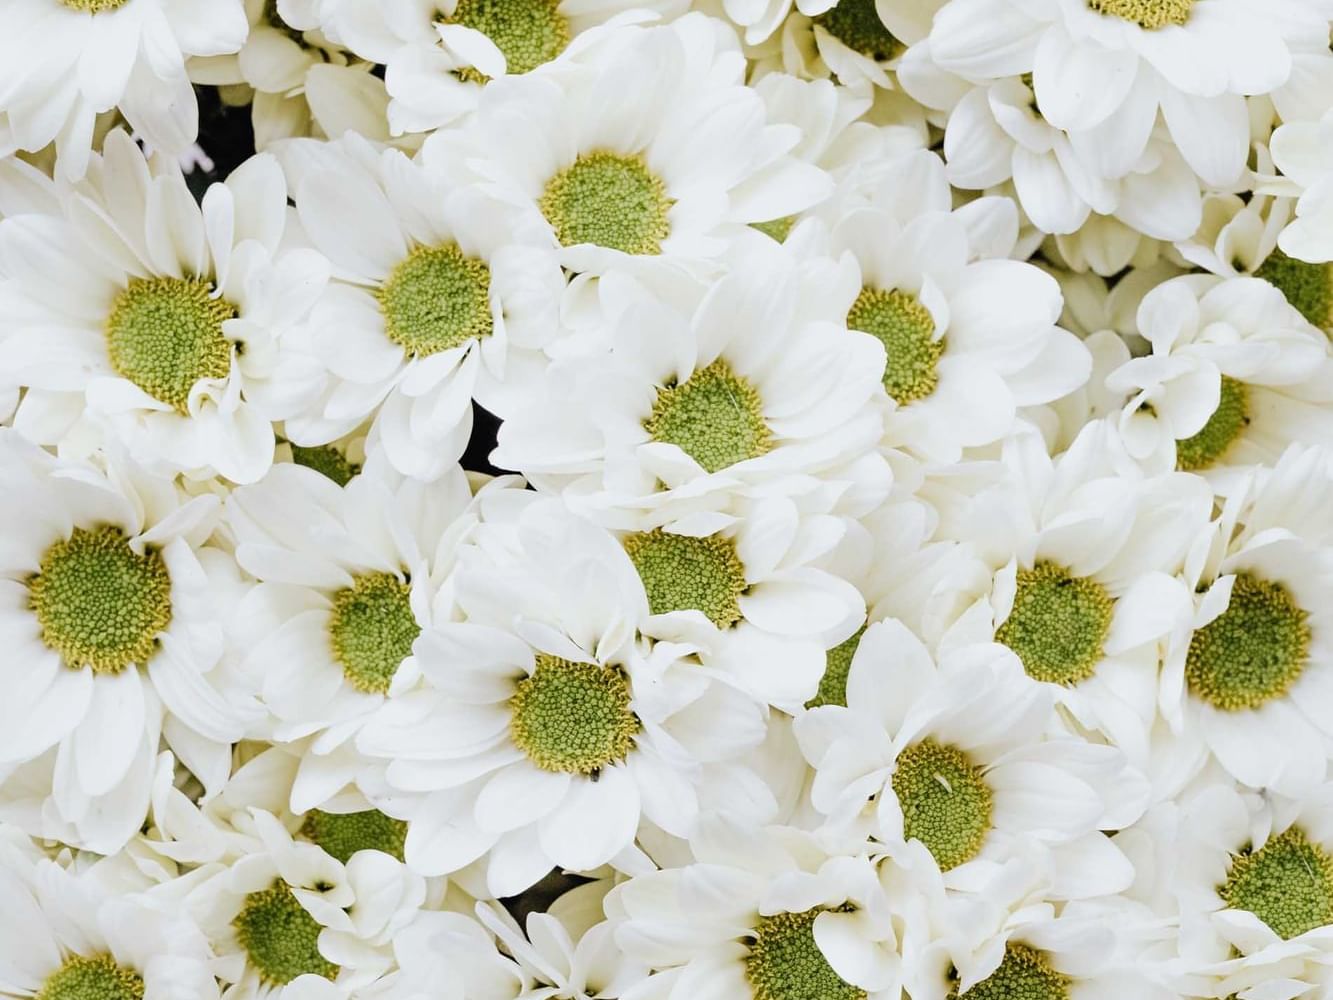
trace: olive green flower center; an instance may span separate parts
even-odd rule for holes
[[[1296,604],[1289,590],[1282,583],[1265,580],[1245,572],[1236,574],[1227,610],[1194,633],[1187,653],[1185,677],[1193,693],[1223,711],[1253,709],[1285,694],[1305,669],[1311,642],[1311,631],[1307,612]]]
[[[1113,601],[1100,584],[1090,578],[1074,577],[1064,568],[1049,562],[1039,562],[1031,570],[1019,570],[1013,606],[1008,619],[996,630],[996,639],[1013,650],[1021,660],[1027,673],[1036,680],[1072,686],[1091,677],[1102,656],[1102,647],[1111,625]]]
[[[864,625],[853,636],[836,646],[826,651],[826,669],[821,678],[818,690],[815,696],[806,703],[805,708],[811,708],[827,705],[847,706],[847,684],[850,668],[857,649],[865,631]]]
[[[634,534],[625,538],[624,545],[643,583],[652,615],[684,610],[699,610],[720,629],[737,623],[742,617],[738,601],[747,588],[744,569],[732,540],[721,535],[695,537],[669,533],[656,528],[650,532]]]
[[[1333,263],[1309,263],[1288,256],[1280,250],[1275,250],[1255,272],[1256,276],[1267,280],[1282,292],[1291,306],[1312,324],[1326,331],[1333,330]]]
[[[1169,26],[1183,26],[1189,22],[1194,0],[1087,0],[1088,7],[1095,12],[1116,17],[1134,23],[1147,30],[1155,30]]]
[[[716,472],[733,464],[765,454],[772,448],[771,433],[764,421],[760,396],[748,380],[735,374],[725,360],[719,359],[696,371],[683,383],[667,386],[659,390],[650,415],[643,424],[654,441],[677,445],[709,473]]]
[[[264,981],[272,985],[282,986],[302,975],[312,974],[331,980],[337,976],[339,967],[325,958],[319,951],[318,940],[322,927],[302,906],[286,883],[277,880],[270,888],[248,894],[240,911],[233,922],[239,942]]]
[[[1246,850],[1233,856],[1227,879],[1217,892],[1229,907],[1249,911],[1265,923],[1282,939],[1288,940],[1315,928],[1333,924],[1333,860],[1320,845],[1310,842],[1301,830],[1294,827],[1268,840],[1258,851]]]
[[[840,979],[815,942],[813,924],[825,908],[814,908],[800,913],[782,913],[760,917],[745,963],[745,975],[751,986],[755,1000],[865,1000],[867,992]]]
[[[320,473],[340,486],[344,486],[361,471],[358,465],[350,462],[341,452],[331,445],[307,447],[291,444],[293,462]]]
[[[136,972],[121,966],[108,954],[87,958],[76,955],[70,958],[45,981],[34,1000],[143,1000],[145,992],[143,980]]]
[[[668,214],[673,203],[667,196],[665,184],[647,165],[642,156],[597,151],[578,155],[574,163],[550,179],[539,202],[540,209],[563,246],[593,244],[635,255],[661,254],[661,244],[670,234]]]
[[[505,57],[507,74],[525,74],[556,58],[569,43],[571,34],[568,19],[558,11],[559,0],[458,0],[454,13],[442,19],[443,24],[455,24],[476,30],[487,36]],[[465,70],[460,76],[478,82],[484,82],[485,77],[474,70]]]
[[[943,872],[973,859],[981,850],[992,824],[993,792],[984,779],[983,770],[958,748],[929,738],[905,748],[899,755],[891,784],[903,814],[905,839],[919,839],[930,852]]]
[[[37,574],[28,581],[30,605],[38,621],[44,643],[59,654],[66,665],[75,670],[89,665],[96,673],[115,674],[133,664],[144,664],[155,654],[157,637],[172,621],[171,580],[165,563],[158,551],[133,552],[122,529],[106,526],[91,530],[76,527],[69,538],[55,543],[44,552]]]
[[[427,356],[460,347],[472,339],[484,338],[493,332],[493,318],[490,303],[490,270],[483,260],[466,256],[457,245],[448,244],[434,247],[417,246],[396,267],[375,294],[383,314],[387,338],[413,356]]]
[[[60,0],[65,6],[76,11],[85,12],[95,14],[113,11],[127,4],[130,0]]]
[[[1222,375],[1219,405],[1202,429],[1194,435],[1176,442],[1178,468],[1183,471],[1196,471],[1207,468],[1221,459],[1250,422],[1249,411],[1249,392],[1246,384]]]
[[[838,0],[837,4],[826,12],[815,17],[814,21],[849,48],[877,61],[887,61],[903,52],[904,46],[887,28],[877,13],[875,0]]]
[[[232,346],[223,332],[223,324],[237,315],[236,307],[224,299],[213,296],[213,283],[202,279],[163,278],[134,279],[116,296],[106,326],[108,356],[114,371],[157,400],[173,407],[178,413],[187,414],[190,391],[200,380],[225,379],[231,370]]]
[[[791,215],[776,219],[760,222],[750,223],[751,228],[755,229],[779,243],[784,243],[797,221],[797,216]]]
[[[1053,970],[1041,953],[1024,945],[1008,944],[1003,961],[992,975],[960,995],[955,988],[949,995],[949,1000],[1070,1000],[1071,979]]]
[[[624,759],[634,747],[634,738],[641,726],[630,706],[631,694],[626,676],[619,670],[586,663],[577,663],[543,654],[538,656],[533,674],[517,682],[510,706],[512,713],[510,731],[514,743],[537,767],[550,772],[589,775]]]
[[[316,809],[307,813],[301,829],[303,835],[341,863],[346,864],[355,853],[364,850],[378,850],[403,862],[407,823],[389,816],[375,809],[349,813],[331,813]]]
[[[341,590],[334,596],[329,625],[329,633],[334,659],[343,669],[345,678],[352,687],[364,693],[386,694],[399,665],[411,654],[413,643],[421,631],[410,604],[410,586],[391,573],[375,572],[356,576],[352,587]]]
[[[929,397],[938,384],[938,363],[944,352],[945,340],[934,338],[935,322],[929,311],[913,296],[899,290],[886,291],[864,287],[848,313],[847,327],[873,335],[884,345],[887,357],[882,380],[886,391],[898,404],[905,404]]]

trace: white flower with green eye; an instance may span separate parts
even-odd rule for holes
[[[217,501],[210,495],[187,500],[170,481],[152,478],[124,460],[110,459],[106,469],[54,458],[7,430],[0,437],[0,508],[9,531],[0,553],[0,629],[7,651],[2,664],[5,696],[0,702],[0,761],[15,768],[10,777],[16,789],[40,789],[47,799],[43,808],[18,817],[33,832],[102,853],[115,853],[144,823],[160,739],[212,790],[226,778],[232,745],[256,719],[256,706],[222,659],[227,623],[243,588],[231,556],[207,543],[217,517]]]
[[[1319,120],[1294,120],[1280,126],[1271,137],[1271,155],[1285,182],[1293,187],[1299,198],[1295,208],[1296,218],[1284,230],[1279,240],[1280,247],[1291,256],[1303,261],[1325,263],[1333,261],[1333,237],[1329,236],[1333,213],[1333,157],[1333,109],[1328,109]]]

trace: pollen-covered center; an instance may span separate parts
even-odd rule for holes
[[[378,850],[403,862],[407,823],[389,816],[375,809],[346,813],[331,813],[316,809],[307,813],[301,829],[301,834],[344,865],[356,852],[364,850]]]
[[[248,894],[240,911],[233,921],[238,940],[264,982],[280,987],[302,975],[311,974],[332,980],[338,973],[339,967],[325,958],[317,948],[321,925],[302,906],[286,883],[277,881],[267,889]]]
[[[815,919],[826,910],[818,907],[799,913],[782,913],[760,917],[745,963],[745,975],[751,986],[754,1000],[865,1000],[867,992],[848,983],[838,976],[817,945],[813,930]]]
[[[65,6],[76,11],[98,14],[113,11],[127,4],[130,0],[60,0]]]
[[[375,294],[384,317],[386,337],[413,356],[427,356],[459,347],[471,339],[489,336],[494,331],[490,301],[490,270],[484,261],[465,255],[457,245],[447,244],[439,246],[417,246],[398,264]]]
[[[1189,22],[1194,0],[1087,0],[1088,7],[1095,12],[1116,17],[1134,23],[1147,30],[1155,30],[1170,26],[1182,26]]]
[[[670,233],[668,214],[673,203],[667,196],[665,183],[648,166],[642,156],[596,151],[579,155],[573,163],[550,179],[539,202],[540,209],[563,246],[593,244],[635,255],[660,255],[662,242]]]
[[[161,277],[150,279],[133,278],[114,300],[106,326],[108,356],[114,371],[157,400],[171,406],[181,414],[187,413],[190,391],[199,380],[227,378],[231,367],[232,346],[223,332],[223,324],[238,315],[234,304],[213,295],[214,287],[208,280]]]
[[[928,738],[906,748],[899,754],[891,784],[903,814],[905,840],[918,839],[926,846],[943,872],[973,859],[980,851],[992,826],[993,792],[984,779],[983,772],[961,749]]]
[[[344,486],[361,471],[359,466],[347,460],[344,455],[331,445],[308,447],[291,445],[293,462],[320,473],[340,486]]]
[[[719,628],[730,627],[742,618],[738,600],[746,589],[745,571],[732,540],[721,535],[696,537],[669,533],[658,529],[625,537],[624,546],[642,580],[652,615],[684,610],[699,610]]]
[[[696,371],[684,382],[659,389],[650,415],[643,425],[654,441],[677,445],[708,472],[712,473],[742,461],[763,455],[772,448],[771,434],[763,418],[762,401],[749,380],[735,374],[725,360],[719,359]]]
[[[454,13],[442,19],[442,23],[459,25],[479,31],[490,39],[505,57],[507,74],[523,74],[553,60],[563,51],[570,41],[570,27],[567,18],[558,11],[559,0],[458,0]],[[478,74],[473,78],[480,82],[485,79]]]
[[[1028,675],[1039,681],[1068,685],[1074,685],[1091,677],[1102,655],[1102,647],[1111,625],[1113,602],[1102,586],[1093,579],[1072,576],[1066,569],[1050,562],[1039,562],[1031,569],[1019,571],[1013,606],[1008,619],[996,630],[996,640],[1008,646],[1020,659]]]
[[[815,696],[806,702],[805,708],[811,708],[827,705],[847,706],[847,682],[852,661],[865,631],[864,625],[853,636],[836,646],[826,651],[826,669],[821,678],[818,690]]]
[[[70,958],[45,981],[33,1000],[143,1000],[146,991],[142,978],[132,970],[121,966],[109,955],[100,955],[89,958],[76,955]]]
[[[341,590],[334,597],[329,623],[329,635],[334,659],[342,667],[348,683],[357,690],[366,693],[386,693],[399,666],[412,652],[412,646],[421,630],[411,609],[409,585],[389,572],[374,572],[356,576],[352,587]]]
[[[1280,250],[1274,250],[1254,274],[1270,282],[1282,292],[1290,305],[1312,324],[1326,331],[1333,330],[1333,263],[1310,263],[1290,257]]]
[[[1233,856],[1226,881],[1217,891],[1229,907],[1249,911],[1265,923],[1282,939],[1288,940],[1314,928],[1333,924],[1333,861],[1320,845],[1310,842],[1301,830],[1294,827],[1268,840],[1258,851],[1245,851]]]
[[[870,288],[863,288],[850,310],[847,319],[848,328],[871,334],[883,343],[887,356],[883,382],[887,394],[901,405],[925,398],[933,393],[938,383],[938,363],[944,351],[944,340],[934,338],[935,322],[929,311],[913,296],[899,290],[886,291]]]
[[[1222,375],[1219,405],[1202,429],[1192,437],[1176,440],[1177,466],[1181,471],[1195,471],[1209,467],[1221,459],[1249,424],[1249,393],[1246,384]]]
[[[1194,633],[1187,653],[1185,675],[1191,690],[1216,708],[1226,711],[1253,709],[1284,694],[1300,676],[1306,664],[1312,637],[1307,612],[1297,605],[1286,585],[1242,572],[1236,575],[1227,610]]]
[[[875,0],[839,0],[835,6],[814,18],[814,23],[823,28],[849,48],[877,61],[885,61],[895,57],[903,51],[904,46],[888,29],[878,15]]]
[[[534,673],[518,682],[509,704],[512,712],[510,730],[514,743],[537,767],[550,772],[588,775],[624,759],[632,749],[641,724],[630,707],[631,695],[628,682],[622,671],[587,663],[577,663],[543,654],[537,656]]]
[[[155,652],[157,636],[172,622],[171,581],[165,562],[157,551],[149,549],[140,555],[131,549],[125,533],[117,527],[105,526],[90,530],[75,527],[69,537],[50,546],[43,555],[37,574],[28,581],[30,605],[39,623],[43,641],[71,668],[91,667],[97,673],[114,674],[133,664],[145,664]]]
[[[961,994],[955,989],[950,992],[948,1000],[1071,1000],[1071,978],[1055,971],[1040,952],[1023,945],[1010,943],[1007,947],[1001,963],[989,977]]]

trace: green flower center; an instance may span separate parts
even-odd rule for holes
[[[815,942],[813,923],[825,908],[815,908],[799,913],[782,913],[760,917],[749,952],[745,959],[745,974],[752,988],[754,1000],[865,1000],[867,992],[840,979]]]
[[[658,390],[651,414],[643,424],[654,441],[677,445],[709,473],[715,472],[739,462],[763,455],[772,448],[771,434],[763,419],[761,398],[749,381],[735,374],[725,360],[718,359],[706,367],[696,371],[682,384],[671,385]]]
[[[483,260],[467,257],[455,244],[431,247],[417,246],[400,262],[375,294],[384,317],[387,338],[414,356],[427,356],[462,346],[471,339],[489,336],[494,331],[490,301],[490,270]]]
[[[551,772],[590,775],[609,765],[623,760],[634,747],[634,738],[641,725],[630,707],[631,695],[628,682],[621,671],[592,664],[573,662],[543,654],[538,655],[533,674],[517,682],[510,704],[512,714],[510,730],[515,745],[539,768]]]
[[[821,678],[818,690],[815,696],[806,703],[805,708],[811,708],[827,705],[847,706],[846,695],[847,682],[851,664],[865,630],[864,626],[852,636],[826,652],[826,669]]]
[[[630,535],[624,539],[624,546],[642,580],[652,615],[684,610],[699,610],[719,628],[728,628],[742,618],[738,600],[746,589],[745,571],[732,540],[720,535],[697,537],[675,534],[656,529],[649,532]]]
[[[888,357],[882,379],[886,391],[898,404],[905,404],[928,397],[938,385],[938,363],[944,351],[944,340],[934,338],[935,322],[929,311],[913,296],[899,290],[885,291],[864,287],[847,315],[848,328],[871,334],[883,343]]]
[[[1233,856],[1226,881],[1217,891],[1229,907],[1251,912],[1283,939],[1288,940],[1315,928],[1333,924],[1333,861],[1320,845],[1310,842],[1299,828],[1292,828],[1268,840],[1258,851],[1247,850]]]
[[[96,14],[113,11],[125,5],[130,0],[60,0],[65,6],[76,11],[85,12]]]
[[[324,958],[317,947],[322,926],[301,905],[286,883],[277,880],[270,888],[249,894],[233,923],[239,941],[263,980],[272,985],[284,985],[301,975],[312,974],[331,980],[337,976],[340,967]]]
[[[376,809],[357,812],[337,814],[314,809],[307,814],[301,829],[303,835],[341,863],[346,864],[355,853],[364,850],[377,850],[403,861],[407,822],[388,816]]]
[[[563,246],[593,244],[635,255],[661,254],[661,242],[671,234],[668,214],[673,202],[667,197],[665,183],[650,170],[642,156],[597,151],[579,155],[573,164],[556,174],[547,184],[539,202],[540,209]]]
[[[523,74],[553,60],[563,51],[570,41],[570,27],[568,21],[558,10],[559,0],[459,0],[453,15],[442,19],[442,23],[459,25],[476,30],[488,36],[505,57],[507,74]],[[460,77],[483,83],[486,78],[473,69],[461,71]]]
[[[1028,675],[1039,681],[1072,686],[1091,677],[1102,656],[1102,647],[1111,625],[1113,602],[1102,586],[1092,579],[1071,576],[1066,569],[1050,562],[1039,562],[1031,570],[1019,570],[1013,607],[1008,618],[996,631],[996,640],[1006,645],[1018,655]]]
[[[115,298],[106,328],[108,354],[113,370],[155,399],[172,406],[178,413],[187,414],[190,391],[200,380],[225,379],[231,370],[232,346],[223,332],[223,324],[238,315],[235,307],[224,299],[212,297],[213,284],[206,280],[162,277],[151,279],[133,279]]]
[[[840,0],[837,4],[826,12],[815,17],[814,21],[849,48],[877,61],[886,61],[895,57],[903,51],[904,45],[891,34],[877,13],[875,0]]]
[[[1307,660],[1312,636],[1307,612],[1298,606],[1285,586],[1243,572],[1236,575],[1227,610],[1193,634],[1187,654],[1185,675],[1192,692],[1223,711],[1254,709],[1284,694],[1301,675]]]
[[[340,486],[346,486],[351,479],[360,472],[360,467],[348,461],[344,455],[331,445],[305,447],[292,444],[291,449],[294,463],[317,471]]]
[[[151,548],[141,555],[134,552],[120,528],[106,526],[92,530],[75,528],[69,539],[56,542],[44,552],[37,575],[29,580],[30,605],[37,618],[45,645],[59,653],[66,665],[75,670],[89,665],[96,673],[115,674],[133,664],[145,664],[156,651],[157,637],[172,621],[169,572],[160,554]]]
[[[993,792],[984,780],[982,769],[958,748],[928,738],[906,748],[899,754],[891,785],[903,812],[905,839],[919,839],[930,852],[943,872],[973,859],[980,851],[991,828],[993,803]]]
[[[1102,14],[1117,17],[1136,24],[1147,30],[1155,30],[1169,26],[1184,26],[1189,20],[1194,0],[1087,0],[1087,8]]]
[[[1199,432],[1189,438],[1176,440],[1177,466],[1181,471],[1195,471],[1209,467],[1222,458],[1250,422],[1248,414],[1248,389],[1245,384],[1224,375],[1221,379],[1221,388],[1218,408]]]
[[[1255,273],[1257,277],[1267,280],[1282,292],[1291,306],[1312,324],[1326,331],[1333,329],[1333,263],[1310,263],[1291,258],[1280,250],[1274,250]]]
[[[750,223],[751,228],[755,229],[779,243],[784,243],[797,221],[797,216],[792,215],[776,219],[762,222]]]
[[[73,956],[45,981],[35,1000],[143,1000],[145,989],[143,981],[137,973],[121,966],[109,955],[100,955],[90,958]]]
[[[329,625],[329,632],[334,659],[342,666],[345,677],[352,687],[364,693],[386,694],[399,665],[411,654],[413,643],[421,631],[410,605],[410,586],[391,573],[375,572],[357,576],[352,587],[341,590],[334,596]]]
[[[1023,945],[1009,944],[1002,962],[992,975],[960,995],[955,988],[949,995],[949,1000],[1070,1000],[1070,979],[1052,969],[1042,954]]]

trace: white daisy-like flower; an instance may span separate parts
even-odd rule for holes
[[[558,266],[541,252],[514,242],[508,224],[474,191],[452,190],[396,150],[380,150],[350,133],[338,143],[313,147],[308,160],[294,167],[297,210],[307,237],[332,262],[334,278],[317,301],[309,321],[291,340],[305,359],[302,409],[286,419],[285,431],[292,442],[310,447],[338,439],[370,418],[370,447],[380,446],[397,471],[426,480],[444,474],[463,452],[471,432],[473,396],[495,409],[505,380],[537,363],[541,347],[559,332],[556,308],[564,283]]]
[[[1323,442],[1333,430],[1328,403],[1333,399],[1333,364],[1326,335],[1309,324],[1275,287],[1260,279],[1245,277],[1182,276],[1161,284],[1143,299],[1137,317],[1139,332],[1151,345],[1151,354],[1129,360],[1107,376],[1106,386],[1129,397],[1115,421],[1126,451],[1148,468],[1200,472],[1275,460],[1290,442]]]
[[[230,746],[255,718],[255,705],[220,661],[228,618],[240,594],[240,579],[229,556],[205,543],[216,520],[217,502],[212,496],[185,499],[171,482],[148,477],[128,463],[112,460],[105,472],[86,464],[57,460],[6,430],[0,438],[3,516],[10,527],[3,553],[4,606],[0,627],[7,643],[5,697],[0,713],[0,761],[26,765],[27,780],[48,780],[50,802],[34,832],[105,853],[114,852],[142,825],[160,738],[211,787],[228,773]]]
[[[1290,121],[1280,126],[1271,137],[1270,150],[1273,161],[1299,197],[1295,207],[1295,218],[1283,231],[1278,243],[1285,252],[1298,259],[1310,262],[1333,262],[1333,194],[1333,108],[1316,121]]]
[[[54,141],[59,151],[58,169],[65,178],[80,178],[89,163],[97,114],[116,109],[154,148],[173,154],[184,153],[196,139],[199,112],[186,65],[189,58],[238,52],[249,29],[241,0],[202,4],[192,0],[12,0],[0,12],[0,121],[4,125],[0,151],[39,151]]]
[[[286,348],[286,333],[305,315],[327,279],[327,262],[308,250],[281,250],[286,218],[286,186],[277,162],[266,156],[253,157],[224,183],[211,186],[199,206],[174,163],[156,157],[150,165],[124,132],[116,130],[82,185],[56,191],[65,210],[59,215],[37,212],[12,215],[0,223],[0,296],[10,321],[0,340],[0,362],[26,390],[15,416],[15,426],[31,439],[76,456],[86,455],[108,436],[122,441],[135,459],[154,471],[253,482],[271,465],[275,440],[271,423],[293,405],[301,360]]]

